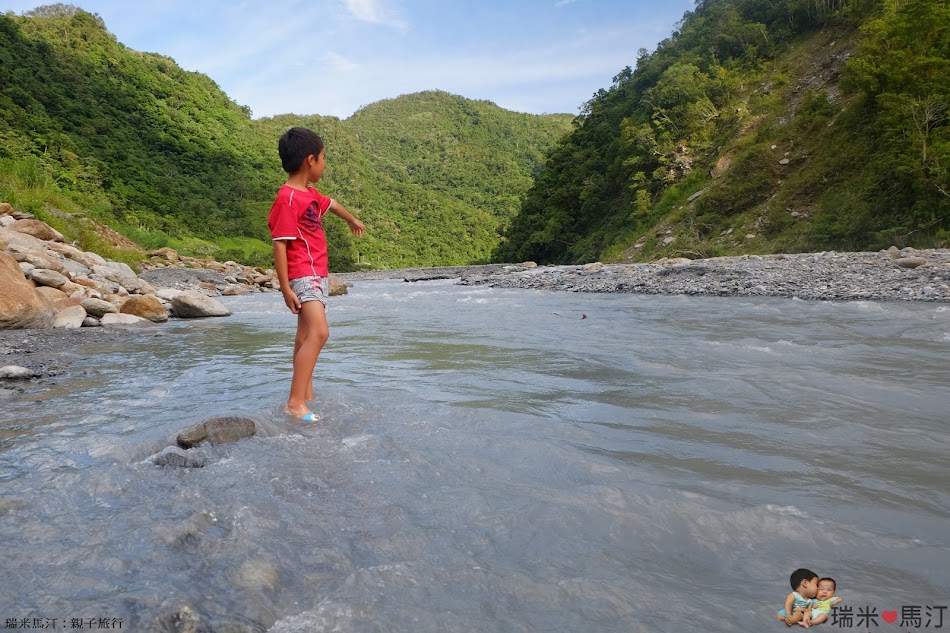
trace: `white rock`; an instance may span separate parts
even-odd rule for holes
[[[129,326],[152,325],[151,321],[134,315],[117,313],[106,313],[100,320],[100,324],[105,327],[112,326]]]
[[[894,260],[894,262],[898,267],[912,269],[926,265],[929,261],[927,259],[920,257],[905,257],[900,259]]]
[[[181,290],[170,288],[164,288],[156,290],[155,295],[161,299],[166,301],[170,301],[185,291]]]
[[[81,327],[87,316],[85,309],[81,306],[72,306],[58,312],[55,316],[53,322],[53,328],[64,329],[77,329]]]
[[[182,318],[190,318],[219,317],[228,316],[232,313],[220,302],[197,291],[189,290],[181,293],[171,300],[172,306],[175,312],[175,316]]]
[[[28,379],[33,377],[34,373],[27,368],[21,366],[9,365],[8,366],[0,367],[0,379]]]

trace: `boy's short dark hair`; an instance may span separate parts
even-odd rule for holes
[[[324,144],[320,136],[311,130],[301,127],[294,127],[287,130],[280,138],[278,142],[278,151],[282,164],[283,169],[289,174],[299,170],[304,160],[310,155],[318,156],[324,148]]]
[[[808,569],[800,568],[793,572],[790,577],[790,582],[792,590],[797,590],[799,586],[803,581],[812,579],[813,578],[818,578],[818,574]]]
[[[836,582],[833,578],[829,577],[823,577],[825,578],[820,578],[819,583],[826,581],[831,581],[834,586],[834,590],[836,590]]]

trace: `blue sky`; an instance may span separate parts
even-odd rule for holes
[[[251,108],[255,117],[287,113],[332,115],[344,118],[371,102],[421,90],[439,89],[471,98],[489,100],[509,110],[537,113],[575,113],[600,88],[608,88],[613,77],[626,65],[634,65],[639,48],[651,49],[672,33],[675,23],[694,6],[694,0],[484,0],[475,3],[452,0],[75,0],[69,3],[101,16],[118,41],[133,49],[170,56],[184,69],[208,74],[234,101]],[[34,1],[0,0],[0,11],[22,13],[44,3]]]

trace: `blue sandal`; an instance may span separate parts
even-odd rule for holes
[[[320,419],[312,410],[305,415],[299,419],[306,422],[316,422]]]

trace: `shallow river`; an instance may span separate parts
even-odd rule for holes
[[[280,413],[290,378],[289,354],[295,321],[277,293],[226,299],[232,318],[171,323],[80,354],[61,376],[34,384],[22,398],[0,401],[0,623],[53,622],[60,631],[77,622],[132,631],[413,631],[687,631],[786,630],[773,616],[790,590],[787,576],[800,565],[833,577],[856,618],[827,629],[914,630],[880,618],[915,606],[934,629],[950,597],[950,306],[918,303],[823,303],[778,299],[701,298],[551,293],[455,286],[450,282],[361,282],[330,304],[331,339],[316,370],[318,425],[297,424]],[[202,450],[210,463],[200,470],[154,466],[146,458],[172,443],[178,431],[215,415],[248,415],[257,421],[259,436]],[[874,610],[875,623],[857,617]]]

